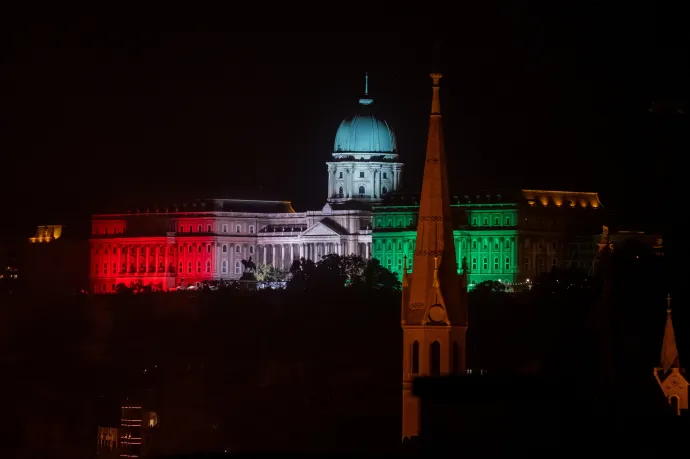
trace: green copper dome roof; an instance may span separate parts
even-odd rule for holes
[[[368,97],[368,76],[365,88],[365,97],[359,100],[360,108],[360,113],[352,117],[347,118],[342,121],[337,131],[334,144],[334,153],[395,153],[397,149],[395,133],[385,120],[378,119],[372,112],[371,107],[373,100]]]

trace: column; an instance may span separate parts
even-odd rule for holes
[[[166,246],[163,246],[164,254],[164,275],[167,277],[169,274],[169,250],[170,250],[168,245],[164,245]]]
[[[140,247],[139,245],[135,245],[136,257],[135,272],[138,276],[139,275],[140,263]]]
[[[285,245],[283,244],[280,245],[281,249],[281,259],[280,261],[281,269],[285,269]]]
[[[304,252],[304,244],[300,244],[299,247],[299,253],[300,259],[305,257]]]
[[[121,248],[120,246],[116,246],[117,254],[117,264],[115,272],[116,275],[119,275],[121,270]]]
[[[356,192],[356,190],[354,188],[354,168],[350,170],[349,178],[350,186],[350,197],[354,197],[353,196]]]
[[[290,266],[292,266],[292,264],[294,261],[294,245],[292,242],[290,245]]]
[[[333,193],[334,174],[333,173],[331,169],[332,168],[328,168],[328,194],[327,199],[329,199],[332,197]]]

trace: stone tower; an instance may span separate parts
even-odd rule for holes
[[[412,394],[412,380],[418,376],[429,376],[465,372],[465,350],[467,323],[466,274],[458,275],[453,234],[439,95],[439,81],[442,75],[433,72],[433,94],[428,138],[415,248],[411,274],[407,273],[408,264],[406,258],[404,264],[401,321],[403,332],[403,384],[402,439],[418,436],[420,423],[419,400]]]
[[[689,384],[684,374],[686,372],[680,367],[679,358],[671,316],[670,295],[667,298],[668,303],[667,310],[667,317],[664,334],[662,347],[660,367],[654,368],[654,375],[658,383],[676,414],[680,416],[681,410],[688,410],[688,390]]]

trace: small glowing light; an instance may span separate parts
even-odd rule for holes
[[[527,277],[526,282],[529,283],[530,281],[529,277],[528,279]]]

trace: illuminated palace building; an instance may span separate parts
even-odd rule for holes
[[[418,202],[415,198],[400,193],[403,165],[399,158],[394,130],[375,114],[373,100],[369,97],[367,81],[364,97],[359,100],[359,113],[343,120],[337,130],[331,159],[327,162],[328,186],[326,203],[321,210],[296,212],[288,201],[221,199],[198,200],[177,205],[151,206],[126,212],[93,215],[90,245],[91,292],[104,293],[115,291],[118,284],[142,284],[164,289],[201,284],[205,281],[239,279],[243,272],[242,260],[252,258],[257,265],[268,264],[287,270],[293,261],[302,257],[315,260],[327,254],[359,255],[365,258],[375,257],[391,270],[402,274],[404,254],[411,264],[416,235]],[[470,194],[453,197],[458,270],[467,269],[470,286],[485,280],[519,283],[557,266],[590,267],[596,248],[594,233],[600,221],[585,229],[581,224],[594,221],[582,216],[598,214],[601,205],[597,193],[522,190],[513,194]]]

